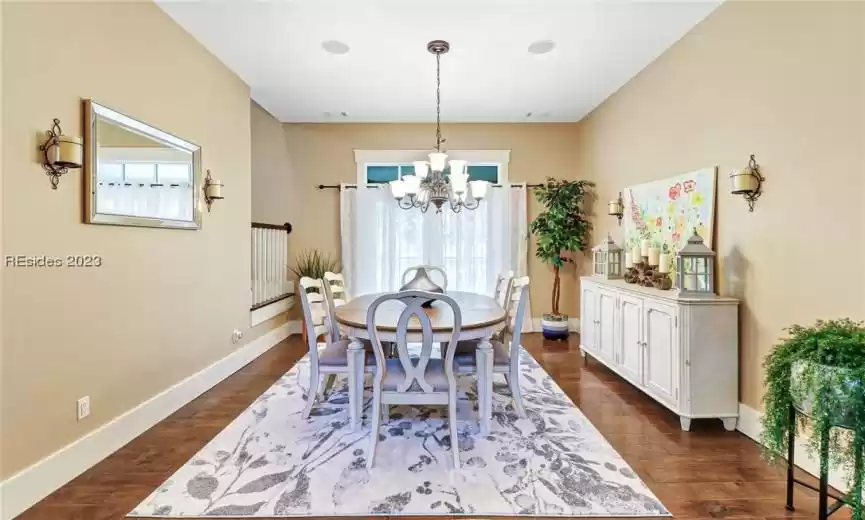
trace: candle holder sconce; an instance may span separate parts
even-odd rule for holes
[[[223,183],[212,178],[210,168],[206,172],[206,176],[204,182],[204,196],[208,211],[209,213],[211,210],[211,206],[214,200],[220,200],[224,198],[222,194]]]
[[[735,171],[730,174],[731,184],[731,194],[743,196],[747,202],[750,212],[753,212],[756,200],[760,197],[763,191],[762,186],[765,179],[761,174],[759,166],[756,162],[754,154],[751,154],[747,168]]]
[[[624,210],[624,206],[623,201],[622,194],[620,191],[618,198],[609,202],[608,207],[608,215],[617,217],[619,226],[621,226]]]
[[[71,169],[78,169],[82,167],[83,144],[80,137],[63,135],[60,125],[60,120],[55,118],[51,129],[46,131],[47,139],[39,148],[43,155],[42,166],[49,178],[53,189],[57,189],[60,177],[65,174]]]

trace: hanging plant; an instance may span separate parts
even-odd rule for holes
[[[862,490],[865,476],[865,323],[845,319],[821,321],[810,327],[795,325],[787,329],[790,335],[768,355],[764,361],[766,392],[764,396],[765,411],[762,417],[762,443],[769,459],[774,460],[787,453],[790,427],[808,436],[807,448],[812,457],[820,453],[820,437],[829,435],[829,460],[820,460],[824,470],[832,463],[847,469],[849,475],[850,499],[854,520],[863,520]],[[805,413],[796,414],[797,420],[791,425],[789,415],[791,406]]]

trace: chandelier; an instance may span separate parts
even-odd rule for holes
[[[454,213],[458,213],[464,208],[474,211],[485,196],[489,182],[480,180],[469,180],[466,160],[448,160],[448,156],[441,148],[443,141],[441,130],[440,62],[441,56],[449,51],[449,42],[435,39],[427,44],[427,50],[436,56],[436,143],[434,151],[429,154],[429,161],[413,161],[414,175],[405,175],[390,183],[391,191],[400,208],[407,210],[418,207],[425,214],[431,203],[436,209],[439,214],[447,201]],[[445,167],[449,165],[449,176],[445,177]]]

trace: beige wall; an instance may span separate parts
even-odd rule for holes
[[[383,150],[402,149],[428,149],[435,139],[435,126],[430,124],[285,124],[284,129],[294,169],[299,202],[304,218],[295,228],[293,240],[297,250],[304,248],[316,248],[339,255],[339,194],[334,190],[319,191],[314,187],[320,184],[334,184],[356,181],[355,149]],[[576,124],[444,124],[443,131],[449,149],[511,149],[509,176],[511,181],[542,182],[547,176],[575,178],[580,174],[575,166]],[[552,271],[534,257],[535,248],[533,240],[530,247],[529,274],[532,278],[531,298],[533,314],[537,316],[550,311],[549,297],[552,286]],[[579,307],[573,268],[569,268],[564,276],[570,291],[562,290],[561,311],[577,316]],[[531,194],[528,209],[530,220],[537,215],[539,207]]]
[[[301,225],[303,218],[302,207],[298,203],[301,199],[301,182],[293,165],[281,123],[255,102],[251,102],[251,123],[252,221],[273,224],[281,224],[288,222],[296,226]],[[289,237],[290,247],[294,237],[292,233]]]
[[[717,164],[720,168],[716,234],[721,276],[720,293],[741,298],[741,402],[759,408],[762,394],[762,360],[788,325],[843,315],[865,320],[865,280],[856,270],[865,254],[865,4],[858,2],[727,2],[595,111],[579,125],[579,173],[597,181],[600,201],[612,199],[623,187]],[[750,153],[754,153],[767,179],[764,195],[750,214],[743,199],[729,195],[727,173],[746,164]],[[608,230],[621,237],[613,218],[596,218],[597,234]]]
[[[3,300],[9,302],[2,314],[2,465],[0,477],[6,478],[237,349],[230,341],[232,328],[249,329],[250,111],[248,87],[152,3],[3,3],[3,141],[2,174],[3,249],[6,254],[39,255],[93,254],[103,256],[103,267],[88,269],[3,269]],[[225,182],[226,198],[204,215],[202,230],[192,231],[89,225],[82,224],[82,171],[75,171],[61,178],[58,191],[53,191],[37,160],[38,140],[56,116],[67,133],[81,135],[81,98],[88,97],[201,145],[204,166]],[[77,423],[74,402],[86,394],[92,398],[92,416]]]

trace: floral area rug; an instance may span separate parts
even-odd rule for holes
[[[152,517],[245,517],[381,515],[648,516],[671,516],[667,510],[529,353],[521,351],[521,386],[528,417],[521,420],[514,410],[507,386],[497,374],[491,434],[482,437],[478,430],[475,377],[460,376],[458,414],[461,469],[453,470],[446,407],[391,407],[390,420],[381,426],[374,468],[367,470],[365,464],[370,442],[370,420],[356,433],[348,427],[347,388],[345,379],[338,380],[325,403],[317,403],[308,421],[301,418],[308,390],[309,358],[303,358],[206,446],[128,515]],[[370,413],[370,393],[367,387],[365,413]]]

